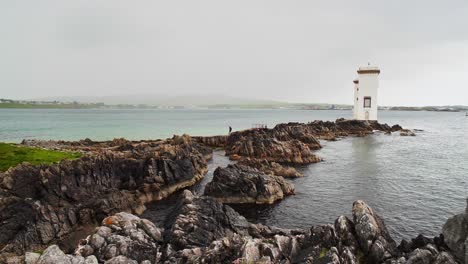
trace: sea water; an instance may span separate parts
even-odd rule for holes
[[[420,233],[430,236],[438,234],[447,218],[465,210],[465,199],[468,195],[468,119],[464,113],[379,111],[379,121],[390,125],[399,124],[406,128],[419,130],[416,137],[401,137],[397,132],[390,135],[379,133],[365,137],[349,137],[333,142],[322,142],[324,147],[316,153],[324,158],[323,162],[300,167],[305,177],[291,180],[296,188],[296,194],[272,205],[264,206],[234,206],[238,211],[252,221],[288,228],[308,228],[312,225],[331,223],[340,215],[351,216],[352,202],[359,199],[365,200],[384,220],[395,239],[414,237]],[[227,134],[229,125],[235,130],[250,128],[256,124],[265,124],[271,127],[280,122],[307,122],[315,120],[334,120],[341,117],[348,118],[352,116],[351,111],[260,110],[112,110],[0,109],[0,142],[19,142],[23,139],[53,139],[76,140],[85,138],[104,140],[120,137],[131,139],[153,139],[170,137],[175,134],[208,135]],[[203,194],[203,187],[211,178],[216,167],[225,166],[231,162],[218,150],[209,165],[209,171],[203,182],[193,187],[193,191]],[[162,203],[149,205],[145,216],[156,221],[163,219],[175,202],[175,198]]]

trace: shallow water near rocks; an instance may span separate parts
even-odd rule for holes
[[[308,228],[312,225],[331,223],[340,215],[351,215],[352,201],[363,198],[378,213],[382,216],[395,239],[410,238],[418,234],[435,235],[439,233],[447,218],[465,209],[465,199],[468,195],[468,118],[462,113],[379,111],[379,122],[401,125],[406,128],[423,129],[414,137],[401,137],[397,134],[390,135],[378,134],[361,138],[345,138],[335,142],[323,142],[324,148],[317,152],[326,161],[299,168],[306,177],[292,180],[296,187],[296,194],[270,206],[235,206],[235,208],[253,222],[259,222],[287,228]],[[334,120],[341,117],[351,118],[351,111],[250,110],[92,110],[88,109],[74,110],[46,109],[0,109],[0,141],[19,142],[24,138],[79,140],[88,137],[94,140],[100,140],[124,137],[131,139],[169,138],[172,134],[212,135],[226,133],[230,124],[235,130],[249,128],[254,124],[266,124],[270,127],[277,123],[291,121],[306,122],[316,120]],[[162,202],[149,204],[144,216],[162,224],[177,201],[177,194]],[[230,161],[220,152],[216,152],[209,166],[209,173],[202,182],[192,188],[197,193],[202,193],[204,184],[210,181],[214,170],[218,166],[226,166]]]
[[[334,142],[323,141],[323,148],[315,153],[324,158],[324,162],[299,167],[305,177],[289,180],[295,184],[296,194],[272,205],[230,205],[250,221],[287,228],[309,228],[313,225],[332,223],[340,215],[351,217],[352,202],[359,199],[366,201],[384,220],[394,240],[409,239],[421,233],[428,236],[438,235],[445,221],[451,216],[464,210],[465,206],[465,198],[468,194],[468,120],[456,113],[434,113],[437,118],[419,119],[418,116],[425,118],[424,113],[414,113],[413,120],[393,118],[386,122],[390,124],[401,123],[406,127],[420,129],[415,137],[402,137],[397,133],[387,135],[378,132],[367,137],[347,137]],[[209,165],[209,172],[204,180],[192,189],[200,195],[203,191],[204,185],[210,181],[217,166],[226,166],[231,162],[222,151],[217,151]],[[146,215],[161,215],[160,211],[150,205]],[[158,205],[173,206],[172,202],[163,202]]]

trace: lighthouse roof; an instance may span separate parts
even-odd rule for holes
[[[364,67],[359,67],[359,69],[357,71],[358,74],[378,74],[380,73],[380,69],[378,67],[372,66],[368,66]]]

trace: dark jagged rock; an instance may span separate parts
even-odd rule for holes
[[[289,166],[285,166],[275,162],[271,162],[267,160],[263,159],[254,159],[247,158],[239,160],[237,164],[251,167],[256,169],[260,171],[265,174],[270,175],[281,176],[287,178],[292,178],[303,177],[303,174],[299,172],[294,168]]]
[[[391,131],[394,132],[399,131],[403,129],[400,125],[396,124],[397,125],[394,125],[391,127]]]
[[[185,136],[163,141],[132,143],[131,150],[119,151],[120,147],[126,145],[127,141],[119,140],[105,143],[109,148],[100,149],[92,142],[86,141],[79,146],[84,145],[94,150],[78,160],[65,160],[57,164],[32,166],[28,164],[23,164],[0,174],[0,254],[9,253],[21,254],[26,250],[39,250],[50,244],[59,242],[74,232],[79,232],[81,228],[95,225],[106,216],[125,211],[139,214],[145,210],[145,203],[163,198],[178,190],[194,184],[203,178],[207,170],[205,156],[191,143],[190,138]],[[104,143],[98,143],[101,148]]]
[[[353,203],[353,209],[352,209],[355,226],[356,235],[360,246],[364,253],[368,255],[371,262],[375,263],[379,263],[396,255],[396,244],[389,234],[383,221],[369,206],[362,201],[358,200]]]
[[[74,253],[75,254],[65,254],[60,248],[55,245],[48,247],[43,254],[30,260],[28,264],[44,264],[67,263],[73,264],[116,263],[156,263],[160,261],[161,254],[160,250],[162,241],[162,231],[149,221],[145,219],[141,219],[134,215],[122,212],[104,219],[101,226],[96,228],[94,232],[85,239],[81,240]]]
[[[98,261],[106,263],[270,263],[309,263],[322,264],[326,263],[345,264],[368,263],[404,264],[408,263],[449,264],[456,264],[451,253],[431,244],[432,240],[421,237],[412,240],[415,246],[422,246],[406,252],[397,249],[392,257],[382,260],[373,259],[372,250],[365,254],[361,242],[364,235],[366,240],[371,237],[361,232],[363,230],[376,230],[375,234],[385,237],[385,228],[371,208],[361,201],[356,201],[353,207],[355,214],[373,220],[369,221],[360,220],[359,225],[344,216],[339,217],[333,225],[314,226],[307,230],[282,229],[263,225],[250,223],[228,206],[220,203],[210,197],[195,197],[190,191],[185,190],[182,198],[169,221],[163,236],[160,229],[147,221],[126,213],[114,215],[105,219],[102,226],[96,229],[94,233],[80,243],[73,255],[66,255],[55,246],[49,247],[42,256],[29,254],[31,259],[47,259],[53,261],[61,260],[65,263],[94,263]],[[373,229],[372,222],[378,227]],[[370,248],[378,242],[374,241]]]
[[[237,164],[235,165],[229,165],[225,168],[218,167],[214,173],[213,180],[205,186],[205,195],[211,196],[224,203],[244,203],[267,204],[271,204],[278,200],[282,199],[286,196],[294,193],[294,186],[286,181],[282,177],[270,175],[267,175],[253,168]]]
[[[228,135],[221,135],[217,136],[195,136],[191,138],[196,142],[197,142],[206,146],[217,148],[222,148],[226,146]]]
[[[224,237],[230,234],[237,233],[242,235],[246,235],[249,224],[246,219],[238,214],[230,207],[224,205],[209,197],[196,197],[190,191],[185,190],[183,194],[183,198],[179,205],[175,210],[173,220],[169,223],[166,235],[167,241],[177,250],[194,247],[206,247],[213,241]]]
[[[376,130],[390,133],[399,129],[399,126],[390,127],[386,124],[381,124],[375,121],[367,121],[339,119],[334,122],[326,121],[315,121],[307,124],[301,123],[292,123],[280,124],[271,129],[264,128],[260,129],[252,129],[231,133],[227,139],[226,148],[226,154],[233,158],[248,157],[283,163],[307,164],[322,161],[319,157],[313,154],[312,150],[320,149],[321,145],[318,139],[331,140],[335,140],[340,137],[351,136],[362,136],[371,134]]]
[[[442,233],[444,237],[444,241],[447,245],[454,253],[455,257],[461,262],[465,261],[465,263],[468,262],[468,198],[465,212],[454,216],[448,219],[444,226],[443,225]]]
[[[412,131],[408,129],[401,129],[400,132],[400,136],[416,136],[416,134]]]
[[[238,132],[232,133],[228,140],[228,144],[226,148],[226,154],[232,157],[236,156],[263,159],[270,161],[279,162],[301,164],[306,164],[320,162],[321,158],[312,153],[310,148],[304,143],[296,139],[285,141],[281,141],[273,137],[267,133],[268,129],[262,129],[260,130],[249,130],[242,132]]]

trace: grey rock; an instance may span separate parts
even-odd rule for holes
[[[85,264],[98,264],[98,262],[97,258],[93,255],[86,257],[85,262]]]
[[[416,136],[416,134],[412,131],[408,129],[401,129],[400,132],[400,136]]]
[[[105,261],[113,259],[119,256],[123,256],[136,261],[141,262],[147,260],[151,262],[155,262],[158,255],[160,246],[155,238],[162,240],[161,231],[152,223],[145,219],[142,219],[135,215],[125,212],[121,212],[106,218],[102,221],[103,226],[95,229],[95,233],[90,235],[87,239],[82,241],[76,250],[77,254],[84,257],[89,256],[91,252],[101,261]],[[90,247],[94,251],[89,251]],[[98,234],[104,234],[104,237]]]
[[[259,246],[260,242],[258,239],[255,239],[247,241],[241,250],[242,254],[242,258],[245,262],[250,263],[254,263],[260,260],[261,258]]]
[[[430,264],[433,262],[434,258],[434,257],[430,251],[426,249],[421,249],[417,248],[419,249],[415,249],[410,255],[406,263],[409,264]]]
[[[105,226],[101,226],[96,229],[96,234],[100,235],[101,237],[106,238],[112,233],[112,231],[109,227]]]
[[[371,262],[379,263],[385,259],[390,258],[396,253],[396,244],[389,234],[383,221],[369,206],[362,201],[358,200],[353,203],[353,211],[352,209],[357,239],[361,248],[365,254],[368,254]]]
[[[86,257],[92,255],[95,251],[92,246],[88,245],[82,245],[78,247],[76,251],[75,251],[77,255],[82,255],[80,256]]]
[[[106,264],[137,264],[139,263],[135,260],[130,259],[124,256],[117,256],[104,262]]]
[[[241,216],[230,207],[222,204],[211,197],[191,197],[190,191],[185,191],[184,195],[189,196],[190,199],[183,198],[174,211],[175,217],[168,223],[170,228],[167,231],[167,241],[177,250],[181,250],[186,248],[199,247],[204,247],[208,246],[214,241],[231,234],[236,233],[247,236],[249,224],[245,218]]]
[[[444,252],[440,252],[436,257],[433,263],[431,264],[455,264],[457,263],[454,258],[450,253],[443,251]]]
[[[36,264],[38,261],[41,255],[39,253],[27,252],[26,251],[25,258],[25,263],[28,264]]]
[[[211,196],[224,203],[242,203],[265,204],[271,204],[286,197],[288,195],[294,194],[294,186],[282,177],[265,174],[256,169],[247,166],[235,164],[237,165],[229,165],[225,168],[218,167],[215,171],[212,181],[206,185],[205,191],[205,195]]]
[[[156,241],[162,241],[162,237],[161,230],[155,226],[152,222],[146,219],[141,219],[141,220],[140,224],[143,230]]]
[[[60,249],[57,245],[52,245],[47,248],[43,253],[38,260],[37,264],[52,264],[59,263],[68,264],[72,264],[72,262],[69,256],[68,256],[62,251]]]
[[[453,253],[456,258],[461,261],[467,261],[468,259],[465,258],[466,250],[465,242],[468,237],[468,222],[465,214],[460,214],[449,218],[443,227],[442,232],[444,236],[444,241]]]
[[[93,248],[98,249],[103,247],[105,243],[105,239],[101,236],[97,234],[93,234],[89,239],[89,242],[90,244]]]

